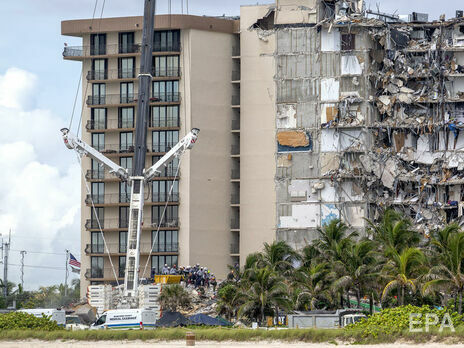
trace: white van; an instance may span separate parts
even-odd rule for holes
[[[146,309],[118,309],[116,310],[110,310],[106,311],[97,319],[95,323],[91,325],[90,329],[140,329],[141,325],[145,328],[154,328],[156,320],[156,313],[154,310]]]
[[[32,314],[36,317],[50,316],[52,320],[56,321],[57,324],[64,327],[66,326],[66,315],[64,310],[58,309],[44,309],[39,308],[35,309],[24,309],[18,310],[18,312],[22,312],[30,314]]]

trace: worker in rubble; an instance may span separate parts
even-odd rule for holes
[[[163,275],[167,275],[168,273],[168,267],[166,263],[162,269],[162,273]]]
[[[213,275],[215,274],[211,274],[210,284],[211,284],[213,288],[213,292],[216,292],[217,281],[215,276]]]
[[[175,263],[171,269],[169,274],[172,275],[177,275],[177,271]]]
[[[228,273],[227,278],[228,281],[233,281],[235,278],[234,271],[233,269]]]

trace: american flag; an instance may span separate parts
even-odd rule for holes
[[[79,268],[81,267],[81,263],[70,253],[69,264],[72,266]]]

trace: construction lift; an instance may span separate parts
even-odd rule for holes
[[[138,76],[139,85],[137,106],[134,164],[133,173],[115,163],[73,134],[66,128],[61,129],[65,145],[70,149],[75,149],[80,156],[88,156],[108,168],[110,173],[114,175],[131,186],[126,263],[123,295],[122,302],[132,307],[137,307],[137,298],[139,281],[140,249],[140,240],[143,217],[144,195],[144,186],[150,182],[160,171],[163,166],[167,166],[173,159],[179,157],[187,150],[193,148],[200,129],[194,128],[174,146],[158,161],[151,168],[145,169],[147,149],[146,139],[149,114],[150,86],[152,79],[152,61],[154,26],[155,0],[145,0],[141,52],[140,74]]]

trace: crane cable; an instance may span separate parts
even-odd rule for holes
[[[153,249],[156,241],[163,221],[165,217],[165,213],[169,202],[172,195],[174,184],[178,177],[180,167],[182,159],[182,153],[176,158],[179,158],[178,167],[177,167],[175,176],[173,181],[172,182],[164,208],[162,215],[158,224],[157,230],[154,239],[153,237],[152,245],[150,249],[149,253],[142,275],[143,276],[147,270],[148,264],[152,255]],[[141,282],[141,278],[139,278],[139,286]]]
[[[82,67],[81,72],[79,76],[79,80],[76,92],[71,115],[69,127],[67,127],[71,130],[74,115],[78,97],[79,92],[81,83],[82,81],[82,77],[84,70],[84,64],[82,64]],[[95,15],[98,3],[99,0],[95,0],[95,4],[94,7],[90,26],[92,27],[95,17]],[[103,3],[102,12],[103,10],[104,5]],[[81,112],[81,119],[82,117],[82,111]],[[84,105],[82,105],[82,109],[83,109]]]
[[[110,254],[108,246],[103,232],[98,214],[97,215],[96,210],[92,195],[83,170],[82,165],[82,159],[83,158],[78,155],[77,154],[77,159],[80,163],[81,171],[88,195],[89,195],[92,207],[92,210],[97,221],[98,226],[100,233],[101,236],[103,240],[105,251],[108,255],[114,278],[115,278],[117,285],[117,287],[121,295],[122,295],[118,278],[116,274],[115,268],[111,258],[111,254]]]

